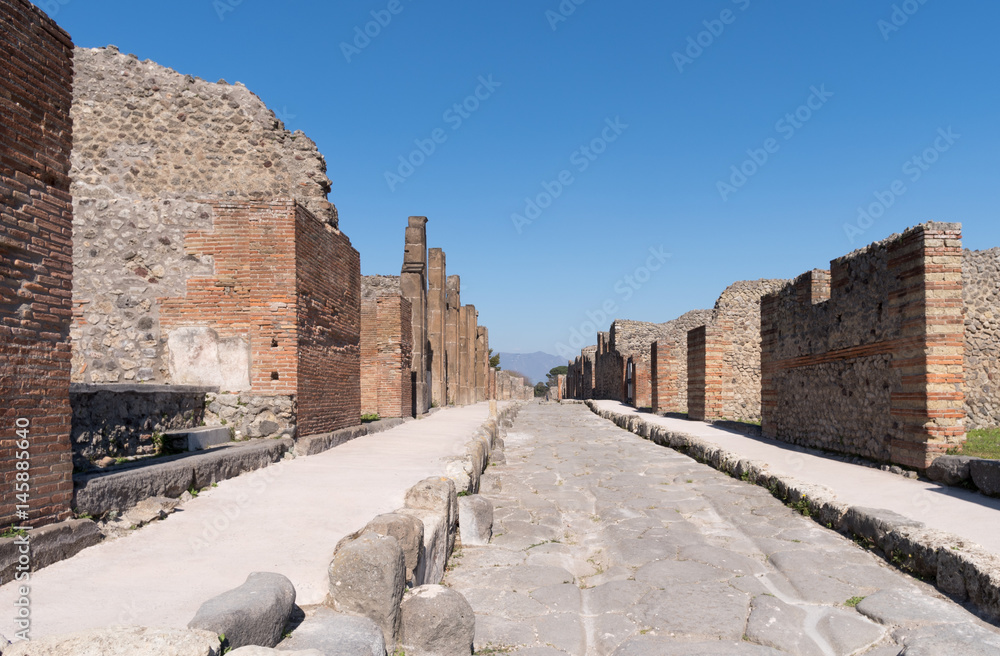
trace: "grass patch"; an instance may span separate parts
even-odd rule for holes
[[[966,441],[960,448],[949,450],[948,454],[960,455],[988,459],[1000,460],[1000,428],[974,430],[968,433]]]
[[[377,413],[368,413],[361,415],[361,419],[362,423],[368,423],[381,420],[381,416]]]
[[[844,605],[851,608],[854,608],[864,600],[864,597],[855,596],[851,598],[844,602]]]

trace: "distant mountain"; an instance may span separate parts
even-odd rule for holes
[[[529,378],[532,385],[547,381],[546,374],[554,367],[567,365],[567,361],[561,357],[542,352],[537,352],[528,354],[500,353],[500,367],[504,370],[516,370]]]

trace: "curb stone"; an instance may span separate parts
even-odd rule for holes
[[[775,497],[823,525],[857,541],[864,547],[877,549],[890,563],[904,572],[933,581],[940,591],[959,601],[969,601],[990,620],[1000,619],[1000,559],[980,546],[952,534],[927,528],[924,524],[887,510],[850,506],[837,502],[831,489],[801,481],[793,477],[772,474],[766,463],[742,458],[699,438],[647,421],[644,417],[603,410],[590,400],[585,404],[598,416],[659,445],[671,448],[733,477],[767,488]]]

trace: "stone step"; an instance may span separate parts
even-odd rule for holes
[[[215,427],[202,427],[187,429],[172,430],[164,433],[165,442],[176,450],[185,451],[194,451],[203,450],[211,447],[229,443],[231,439],[231,434],[228,428],[223,426]]]

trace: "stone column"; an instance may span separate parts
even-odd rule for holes
[[[405,244],[404,259],[401,275],[401,294],[411,303],[413,350],[412,358],[413,386],[415,400],[414,411],[417,416],[427,413],[429,406],[427,343],[427,274],[426,217],[410,216],[405,233]]]
[[[470,402],[470,395],[473,399],[475,394],[471,395],[469,390],[473,388],[470,379],[474,382],[474,372],[472,358],[470,354],[470,347],[474,352],[474,323],[470,331],[470,325],[474,319],[470,321],[470,315],[474,315],[474,307],[467,305],[459,307],[459,347],[458,351],[459,363],[459,385],[458,404],[467,406]]]
[[[476,374],[475,391],[475,398],[476,402],[481,402],[487,400],[486,385],[486,370],[488,366],[488,333],[485,327],[479,326],[477,329],[477,336],[475,354],[475,370]]]
[[[461,305],[460,292],[460,276],[455,275],[447,277],[446,303],[447,301],[445,352],[447,380],[447,404],[456,405],[460,403],[459,396],[461,382],[460,349],[460,309]]]
[[[442,408],[448,404],[447,393],[446,346],[447,285],[446,280],[446,257],[441,248],[431,248],[429,252],[428,330],[429,354],[431,374],[431,403]]]

